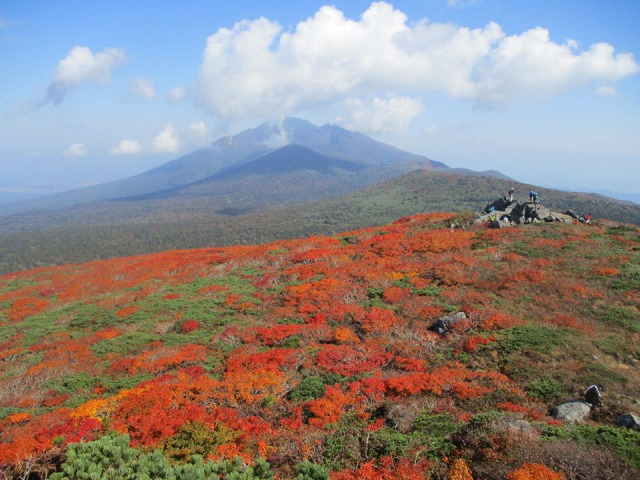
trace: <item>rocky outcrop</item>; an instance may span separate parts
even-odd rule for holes
[[[500,228],[509,226],[539,222],[561,222],[572,223],[578,218],[575,213],[568,210],[563,213],[555,212],[541,205],[530,202],[510,202],[504,198],[500,198],[485,207],[483,214],[478,216],[474,223],[485,223],[492,228]]]
[[[590,415],[591,409],[591,405],[583,400],[573,400],[554,407],[551,413],[552,417],[561,421],[571,423],[576,423],[584,421]]]

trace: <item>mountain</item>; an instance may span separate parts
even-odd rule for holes
[[[208,178],[226,169],[257,161],[261,157],[279,152],[281,147],[293,144],[309,149],[328,158],[352,162],[374,169],[383,169],[387,177],[421,167],[447,169],[445,165],[374,140],[364,134],[350,131],[335,125],[326,125],[319,127],[301,119],[287,118],[280,124],[266,123],[233,136],[221,137],[210,146],[190,153],[151,170],[129,178],[49,196],[37,200],[10,205],[0,205],[0,214],[10,214],[28,210],[59,209],[96,201],[135,197],[173,190]],[[282,153],[290,157],[292,152],[285,149]]]
[[[184,198],[175,193],[167,198],[141,199],[80,206],[69,209],[4,217],[0,227],[0,273],[35,267],[176,249],[256,243],[312,235],[328,234],[390,222],[399,217],[437,211],[454,211],[466,216],[468,222],[511,187],[516,187],[516,199],[526,202],[528,191],[532,188],[538,192],[543,205],[557,211],[572,210],[578,214],[591,213],[596,223],[605,220],[640,225],[640,206],[600,196],[559,191],[494,177],[462,175],[453,171],[425,170],[411,172],[354,192],[318,200],[303,202],[314,178],[330,178],[308,173],[304,181],[293,182],[293,186],[270,182],[271,188],[265,190],[266,176],[236,170],[236,178],[222,183],[217,188],[226,185],[227,190],[220,190],[217,198],[210,194],[194,195],[195,186],[185,187],[191,191]],[[282,194],[292,197],[294,188],[301,203],[284,202]],[[252,194],[241,200],[234,192],[235,188]],[[202,188],[206,191],[210,184],[203,180]],[[363,174],[359,171],[351,174],[359,178]],[[293,179],[290,174],[280,178]],[[262,209],[254,206],[261,203]]]
[[[640,252],[640,228],[603,221],[591,225],[548,223],[493,230],[477,224],[457,229],[467,215],[440,212],[406,217],[368,228],[254,245],[179,250],[0,275],[0,474],[3,478],[58,479],[98,478],[397,479],[567,479],[630,480],[640,478],[640,431],[634,429],[640,396],[638,303]],[[604,385],[602,407],[587,405],[584,390],[595,383]],[[570,420],[560,414],[569,407],[577,416]]]

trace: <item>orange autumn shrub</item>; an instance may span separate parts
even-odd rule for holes
[[[464,459],[455,459],[452,463],[448,471],[448,480],[473,480],[472,472],[468,465]]]
[[[122,308],[117,311],[116,314],[119,318],[123,318],[131,315],[140,309],[140,307],[136,305],[131,305]]]
[[[600,267],[602,268],[597,268],[593,270],[592,269],[591,275],[594,276],[610,276],[617,275],[621,272],[616,268],[610,267]]]
[[[532,463],[526,463],[506,476],[507,480],[563,480],[566,478],[562,474],[554,472],[545,466],[540,464]]]
[[[336,327],[333,333],[333,338],[335,342],[339,344],[360,343],[360,339],[358,337],[350,328],[346,327]]]

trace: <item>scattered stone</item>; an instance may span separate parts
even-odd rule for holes
[[[514,433],[519,434],[525,436],[532,436],[536,434],[536,430],[528,421],[524,420],[512,420],[506,423],[506,427],[508,431]]]
[[[564,422],[573,423],[583,422],[590,414],[591,410],[591,405],[583,400],[573,400],[554,407],[551,413],[552,417]]]
[[[630,412],[619,416],[617,419],[616,424],[619,426],[632,429],[640,432],[640,416]]]
[[[458,322],[467,318],[466,314],[463,312],[459,312],[453,315],[445,316],[440,318],[429,327],[429,330],[433,331],[441,335],[445,335],[449,333],[452,325]]]

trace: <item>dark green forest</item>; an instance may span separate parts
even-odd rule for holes
[[[467,221],[472,221],[485,206],[501,196],[513,185],[516,190],[516,200],[525,201],[531,188],[535,188],[544,206],[561,213],[569,209],[579,214],[590,212],[595,220],[602,219],[640,225],[640,206],[597,195],[574,193],[542,188],[498,178],[419,170],[354,193],[318,201],[269,205],[259,202],[212,203],[211,197],[203,196],[197,201],[177,202],[160,209],[147,201],[114,202],[57,211],[32,213],[0,218],[0,231],[14,230],[0,235],[0,273],[46,266],[180,249],[239,244],[253,244],[312,235],[335,234],[343,231],[388,223],[402,216],[439,211],[457,212]]]

